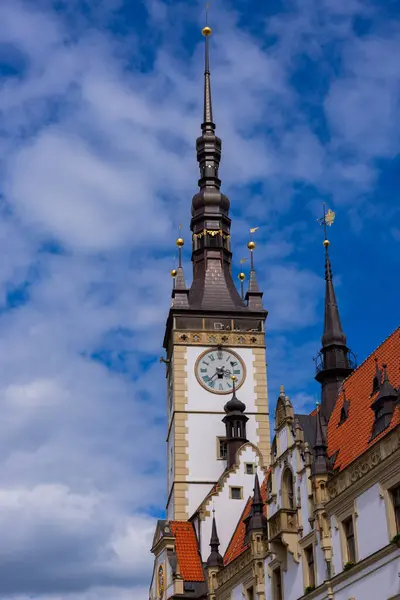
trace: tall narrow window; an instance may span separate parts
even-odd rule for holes
[[[273,600],[283,600],[282,585],[281,574],[281,570],[279,567],[273,571]]]
[[[396,528],[396,532],[400,534],[400,486],[397,486],[399,487],[393,489],[391,493],[392,497],[393,504],[395,516]]]
[[[246,596],[247,596],[246,600],[254,600],[254,590],[253,586],[246,590]]]
[[[218,459],[222,459],[226,460],[228,452],[227,447],[227,442],[225,438],[218,438],[218,445],[217,447]]]
[[[345,538],[346,544],[347,558],[347,562],[356,563],[356,552],[354,530],[354,525],[353,518],[352,516],[348,518],[343,522],[343,527]]]
[[[307,585],[311,587],[315,587],[316,583],[315,578],[314,553],[312,545],[304,549],[307,568]]]
[[[291,470],[287,468],[284,473],[283,478],[283,507],[289,509],[295,508],[294,495],[294,491],[293,478]]]

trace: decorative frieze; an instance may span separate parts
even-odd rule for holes
[[[174,344],[189,346],[187,345],[207,346],[214,345],[252,347],[256,346],[263,347],[265,346],[265,334],[262,332],[251,332],[247,333],[237,332],[229,332],[225,331],[219,332],[193,331],[174,331]]]
[[[249,548],[239,557],[233,561],[217,574],[218,587],[222,586],[239,574],[242,578],[244,569],[250,565],[252,561],[252,556]]]
[[[336,498],[343,492],[365,476],[387,458],[400,448],[400,428],[395,430],[385,439],[377,443],[369,450],[340,474],[334,477],[327,485],[329,497],[330,501]]]

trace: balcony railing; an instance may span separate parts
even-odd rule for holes
[[[343,351],[341,350],[336,352],[336,357],[333,361],[333,366],[325,364],[324,354],[321,351],[314,359],[317,374],[326,369],[332,368],[345,369],[355,369],[357,366],[357,361],[356,356],[353,352],[349,350],[346,357],[343,356]]]
[[[288,509],[282,508],[269,518],[269,535],[270,541],[280,536],[284,533],[297,533],[297,509]]]

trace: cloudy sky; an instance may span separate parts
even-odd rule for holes
[[[164,476],[165,404],[164,371],[158,361],[169,302],[178,223],[184,223],[186,277],[190,280],[189,219],[198,176],[194,145],[201,119],[204,4],[191,0],[4,0],[0,2],[0,147],[0,383],[1,391],[0,486],[0,600],[103,600],[146,599],[151,569],[150,545],[156,517],[163,515],[166,485]],[[338,215],[330,233],[332,261],[342,317],[350,346],[362,361],[398,324],[400,232],[399,216],[400,16],[394,0],[269,0],[212,0],[212,76],[215,119],[223,144],[222,180],[232,205],[235,277],[250,227],[258,226],[256,261],[268,311],[268,353],[271,405],[282,382],[300,411],[313,407],[318,389],[313,380],[313,357],[319,349],[324,291],[322,233],[317,221],[324,200]]]

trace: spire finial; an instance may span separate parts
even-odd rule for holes
[[[247,246],[250,251],[251,265],[251,271],[254,271],[254,250],[256,247],[256,243],[253,241],[252,236],[259,228],[260,227],[254,227],[249,230],[250,235],[250,239]]]
[[[204,73],[205,77],[204,90],[204,117],[203,128],[207,130],[209,129],[214,130],[215,128],[213,122],[212,108],[211,93],[210,72],[209,51],[209,38],[212,34],[212,30],[208,24],[208,17],[209,3],[206,6],[206,26],[202,29],[202,33],[205,38],[205,69]]]
[[[336,214],[330,209],[326,210],[326,205],[323,201],[323,216],[317,220],[324,229],[324,236],[323,245],[325,249],[325,277],[326,281],[332,281],[332,274],[329,253],[328,249],[329,249],[330,242],[327,238],[327,226],[332,226],[334,222]]]
[[[244,299],[244,282],[246,278],[246,274],[242,271],[238,274],[238,278],[240,282],[241,290],[241,298]],[[240,260],[240,264],[243,265],[247,259],[248,258],[243,258]]]
[[[184,240],[181,236],[180,233],[182,228],[182,224],[180,224],[179,227],[179,236],[176,241],[176,245],[178,248],[178,268],[181,268],[182,266],[182,248],[184,245]]]
[[[346,337],[343,330],[333,282],[331,264],[329,254],[329,241],[327,237],[327,228],[333,225],[335,218],[335,214],[331,209],[326,210],[326,204],[323,202],[323,216],[317,220],[324,229],[325,269],[324,331],[322,337],[322,347],[317,359],[317,369],[316,380],[322,384],[322,401],[321,405],[323,416],[326,421],[330,418],[338,396],[340,385],[353,370],[355,361],[347,345]],[[326,382],[336,381],[334,385],[326,385]]]
[[[256,245],[252,238],[253,234],[260,228],[258,227],[254,227],[249,230],[250,235],[250,239],[247,245],[250,252],[250,259],[251,263],[250,268],[250,273],[248,290],[246,295],[246,299],[248,303],[249,308],[259,309],[263,309],[262,300],[263,295],[259,288],[256,273],[254,266],[254,250]]]
[[[212,511],[213,513],[212,524],[212,528],[210,541],[210,545],[211,551],[209,556],[207,560],[207,567],[223,567],[223,559],[219,551],[220,542],[218,536],[215,515],[214,503]]]

